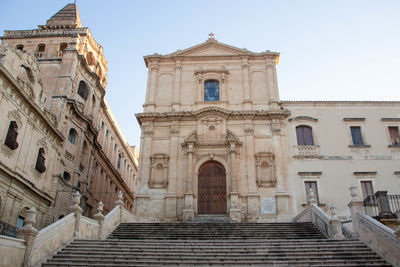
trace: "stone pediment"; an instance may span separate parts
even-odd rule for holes
[[[206,42],[200,44],[189,48],[182,51],[178,51],[170,55],[177,56],[225,56],[244,55],[250,53],[246,49],[242,49],[221,43],[216,40],[210,37]]]

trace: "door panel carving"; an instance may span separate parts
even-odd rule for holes
[[[201,166],[199,170],[198,181],[198,214],[226,214],[226,176],[224,167],[219,163],[215,161],[210,161],[205,163]]]

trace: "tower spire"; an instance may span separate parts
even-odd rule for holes
[[[74,0],[74,3],[67,4],[65,7],[60,10],[48,20],[47,20],[46,24],[43,28],[82,28],[81,20],[80,18],[78,9],[76,4],[76,0]]]

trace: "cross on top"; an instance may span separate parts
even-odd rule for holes
[[[214,38],[215,34],[211,32],[209,35],[210,38]]]

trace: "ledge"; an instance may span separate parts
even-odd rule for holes
[[[367,171],[365,172],[353,172],[353,175],[358,176],[375,176],[377,175],[377,171]]]
[[[343,118],[343,121],[350,122],[356,122],[365,121],[365,118]]]
[[[400,144],[391,144],[393,145],[388,145],[388,148],[396,148],[400,149]]]
[[[372,145],[364,144],[362,145],[349,145],[349,148],[370,148],[371,146]]]
[[[303,176],[321,176],[322,174],[322,172],[298,172],[298,175]]]
[[[400,118],[381,118],[381,121],[394,122],[400,122]]]

